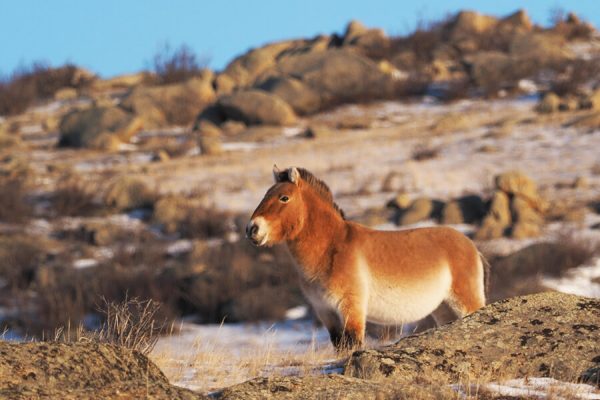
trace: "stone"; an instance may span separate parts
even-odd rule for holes
[[[559,96],[552,92],[547,92],[542,98],[536,107],[536,111],[540,113],[553,113],[559,111],[560,106],[561,104],[561,100]]]
[[[54,99],[58,101],[67,101],[71,100],[76,99],[79,95],[76,89],[71,87],[65,87],[57,90],[54,94]]]
[[[298,115],[307,115],[317,112],[321,106],[321,99],[320,94],[297,79],[289,77],[272,77],[257,86],[257,88],[276,95],[289,104]]]
[[[118,107],[101,107],[87,109],[80,111],[74,111],[64,116],[61,121],[59,127],[60,131],[59,146],[66,147],[93,147],[97,142],[99,136],[104,135],[113,135],[121,141],[129,141],[129,139],[142,129],[143,125],[142,120]]]
[[[467,116],[460,113],[449,113],[444,115],[437,120],[432,127],[433,132],[436,134],[448,133],[465,130],[471,127],[472,123],[471,119]]]
[[[530,202],[523,198],[519,196],[515,196],[512,200],[511,205],[511,209],[513,217],[515,222],[524,222],[535,225],[541,225],[543,222],[543,217],[532,207]]]
[[[534,181],[522,172],[517,170],[501,173],[495,177],[495,185],[497,189],[511,195],[519,196],[529,201],[533,205],[537,206],[540,201],[537,189],[537,186]]]
[[[154,129],[167,126],[191,124],[199,113],[207,106],[216,100],[216,96],[210,80],[206,80],[199,78],[193,78],[185,82],[154,86],[140,86],[133,89],[122,101],[120,106],[140,117],[144,122],[145,129]]]
[[[296,117],[292,108],[283,100],[277,96],[261,90],[253,89],[252,90],[240,91],[224,97],[219,98],[218,105],[226,119],[238,120],[250,125],[260,124],[273,125],[293,125],[296,121]]]
[[[329,105],[350,102],[364,101],[370,99],[380,99],[392,95],[395,86],[393,77],[383,72],[374,61],[348,49],[331,49],[325,52],[313,52],[297,54],[282,59],[278,64],[278,69],[284,76],[291,76],[301,81],[320,95],[324,107]]]
[[[434,210],[434,203],[431,199],[427,198],[419,198],[414,200],[410,206],[401,214],[399,221],[399,225],[408,225],[416,223],[420,221],[426,220],[430,218]]]
[[[528,238],[537,237],[541,235],[541,229],[539,224],[534,223],[527,221],[518,221],[512,226],[511,231],[511,237],[515,239],[524,239]]]

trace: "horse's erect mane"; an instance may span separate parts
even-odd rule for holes
[[[297,168],[298,171],[302,180],[310,185],[313,190],[324,200],[329,203],[342,218],[345,219],[344,211],[338,206],[333,199],[333,195],[329,187],[321,180],[316,177],[310,172],[303,168]],[[289,181],[289,168],[278,173],[277,180],[280,182]]]

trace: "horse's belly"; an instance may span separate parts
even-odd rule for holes
[[[397,283],[390,279],[378,279],[371,277],[367,313],[367,321],[382,324],[395,324],[412,322],[422,319],[432,312],[447,298],[451,285],[451,275],[448,268],[442,268],[435,274],[425,279],[409,282],[396,277]]]

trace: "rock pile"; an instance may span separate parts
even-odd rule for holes
[[[544,214],[549,206],[538,194],[536,184],[528,176],[518,171],[509,171],[495,177],[495,191],[491,199],[487,202],[477,195],[467,195],[445,203],[439,200],[422,197],[411,201],[404,196],[400,196],[388,204],[397,209],[395,222],[400,225],[407,225],[430,219],[434,219],[444,224],[476,224],[480,225],[475,237],[482,240],[494,239],[507,235],[518,239],[539,236],[544,220]]]

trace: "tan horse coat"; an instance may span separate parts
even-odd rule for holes
[[[364,339],[366,321],[383,324],[398,324],[417,321],[432,313],[445,301],[459,316],[468,314],[485,305],[485,268],[480,255],[472,241],[456,230],[446,227],[423,228],[398,231],[378,231],[344,219],[343,213],[333,201],[331,193],[325,184],[303,169],[291,168],[284,171],[274,171],[276,183],[267,193],[253,214],[247,229],[247,237],[257,245],[269,245],[285,241],[297,262],[300,272],[302,289],[321,320],[328,330],[335,348],[362,346]]]

